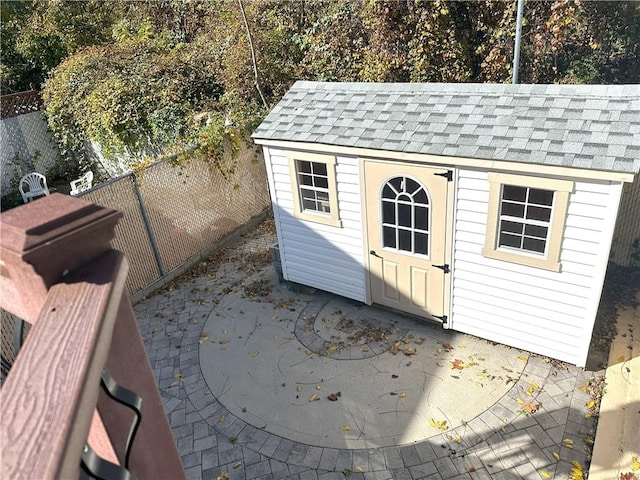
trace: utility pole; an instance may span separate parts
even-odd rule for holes
[[[517,85],[518,81],[518,75],[520,52],[521,34],[522,24],[522,20],[524,5],[524,0],[517,0],[517,14],[516,25],[515,40],[514,53],[513,68],[512,83]]]

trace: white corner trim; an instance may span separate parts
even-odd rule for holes
[[[601,297],[608,264],[608,260],[614,233],[622,192],[623,183],[611,184],[607,208],[609,214],[603,234],[605,244],[601,246],[597,256],[597,263],[593,278],[592,289],[589,302],[586,309],[586,319],[588,323],[584,327],[584,331],[576,361],[578,367],[585,367],[590,345],[593,334],[593,329]]]

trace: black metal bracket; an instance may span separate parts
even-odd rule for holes
[[[444,315],[440,316],[432,316],[435,318],[440,319],[446,326],[448,318],[447,315]]]
[[[453,179],[453,171],[451,170],[447,170],[446,172],[441,173],[437,173],[433,174],[436,176],[440,176],[446,178],[448,182],[451,182]]]
[[[433,265],[433,267],[441,269],[446,274],[450,273],[450,271],[449,264],[446,264],[442,265]]]
[[[136,480],[136,478],[129,470],[129,463],[132,445],[137,431],[141,421],[143,400],[140,396],[128,389],[119,385],[111,376],[106,368],[102,370],[101,385],[108,397],[129,408],[134,412],[136,417],[131,427],[125,446],[125,452],[124,467],[112,463],[101,458],[93,451],[89,445],[85,444],[81,459],[81,467],[88,475],[99,480]]]
[[[131,409],[135,413],[136,417],[131,427],[125,446],[125,460],[124,462],[125,468],[129,468],[129,462],[132,444],[141,421],[142,413],[142,407],[143,399],[135,393],[128,389],[117,384],[111,376],[106,368],[102,371],[101,384],[104,391],[110,398]]]
[[[378,258],[383,258],[379,256],[375,251],[376,250],[370,250],[370,255],[372,255]]]
[[[81,458],[81,465],[86,474],[93,478],[100,480],[136,480],[136,477],[128,470],[120,466],[107,461],[98,456],[89,445],[85,444]]]

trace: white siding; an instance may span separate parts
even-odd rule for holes
[[[366,298],[366,278],[363,263],[363,229],[360,196],[359,166],[357,158],[336,156],[336,173],[339,213],[342,224],[341,228],[303,220],[294,217],[293,191],[286,151],[265,147],[268,171],[284,276],[287,280],[314,287],[364,302]]]
[[[554,272],[483,257],[481,253],[485,238],[489,193],[489,184],[486,171],[460,170],[458,177],[455,231],[452,307],[451,325],[453,329],[583,366],[586,359],[586,348],[591,335],[597,303],[593,298],[599,299],[603,272],[610,243],[611,229],[611,215],[615,215],[618,189],[607,182],[595,183],[576,182],[574,191],[570,196],[566,226],[561,253],[561,272]]]

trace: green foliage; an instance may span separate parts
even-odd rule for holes
[[[3,84],[18,85],[28,65],[44,74],[64,56],[43,91],[50,124],[67,157],[81,160],[86,140],[96,142],[109,159],[125,157],[138,162],[164,151],[206,155],[221,171],[231,172],[234,164],[223,156],[226,147],[232,154],[266,113],[257,89],[251,49],[237,0],[170,0],[135,2],[126,0],[78,2],[59,0],[52,2],[3,2],[3,57],[0,74]],[[242,0],[253,41],[259,85],[269,104],[274,106],[296,79],[354,81],[507,82],[511,79],[516,2],[433,0],[388,1],[384,0],[351,1],[333,0]],[[623,83],[640,82],[640,4],[632,2],[529,1],[525,3],[520,75],[522,83]]]
[[[110,27],[114,20],[120,16],[122,2],[105,2],[98,0],[70,1],[57,1],[18,0],[1,2],[2,22],[2,58],[1,75],[2,92],[28,90],[31,84],[38,88],[51,70],[67,56],[86,46],[103,43],[109,39],[111,31]]]

